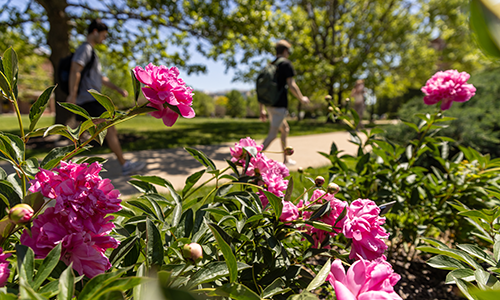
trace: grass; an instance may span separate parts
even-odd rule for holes
[[[190,146],[219,144],[225,142],[237,141],[241,138],[249,136],[255,139],[263,139],[267,135],[268,127],[268,122],[262,122],[257,119],[230,119],[200,118],[188,119],[180,118],[173,127],[166,127],[161,120],[148,116],[139,116],[131,120],[117,125],[123,150],[125,152],[154,149],[161,149]],[[325,118],[321,119],[297,121],[290,120],[290,136],[306,135],[346,130],[344,126],[337,124],[325,123]],[[14,115],[0,115],[0,131],[20,135],[17,119]],[[49,126],[53,124],[54,117],[43,116],[37,125],[37,128]],[[51,149],[28,149],[28,157],[34,155],[41,157]],[[110,153],[109,147],[96,147],[89,154]],[[29,116],[23,116],[23,124],[26,131],[29,126]]]

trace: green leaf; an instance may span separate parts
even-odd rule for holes
[[[325,201],[325,203],[320,206],[317,210],[312,213],[312,214],[309,218],[309,220],[314,221],[320,218],[324,215],[330,211],[330,201]]]
[[[3,72],[13,90],[17,81],[16,75],[17,76],[18,74],[18,60],[17,53],[12,49],[14,48],[10,47],[4,53],[2,60],[4,72]]]
[[[75,278],[72,266],[73,264],[72,261],[66,270],[62,272],[62,273],[59,279],[59,293],[57,297],[57,300],[71,300],[73,297],[75,291],[74,278]]]
[[[113,250],[109,257],[110,264],[116,267],[119,263],[134,247],[137,240],[137,236],[131,236],[126,239],[120,243],[120,244],[117,248]]]
[[[496,300],[500,299],[500,290],[483,290],[475,288],[468,289],[471,296],[476,297],[476,299],[483,300]]]
[[[199,171],[194,173],[187,178],[185,182],[185,185],[182,191],[182,195],[185,196],[188,191],[196,184],[203,175],[204,174],[206,170],[201,170]]]
[[[62,243],[60,243],[52,249],[43,261],[38,270],[36,275],[33,281],[33,289],[38,290],[43,283],[51,273],[58,263],[60,259],[61,255],[61,251]]]
[[[475,245],[467,244],[461,244],[456,246],[458,247],[458,248],[466,252],[474,257],[475,257],[484,261],[492,266],[496,266],[496,262],[485,252],[482,249]]]
[[[102,94],[95,90],[92,89],[88,91],[107,111],[112,119],[115,115],[115,109],[116,109],[114,104],[110,98]]]
[[[203,165],[210,171],[215,171],[216,169],[216,167],[212,160],[205,155],[205,154],[200,151],[193,148],[187,147],[183,148],[189,153],[198,161]]]
[[[58,102],[59,105],[73,113],[81,116],[87,119],[91,119],[92,118],[85,109],[77,105],[72,103],[62,102]]]
[[[254,292],[245,286],[241,284],[237,283],[227,283],[222,286],[215,289],[210,295],[215,295],[224,297],[228,297],[232,299],[241,300],[261,300],[261,298]]]
[[[460,290],[468,299],[473,300],[480,300],[470,294],[469,290],[470,290],[475,287],[471,284],[470,283],[458,278],[455,278],[456,285],[458,286]]]
[[[466,264],[454,258],[448,256],[442,255],[438,255],[431,258],[427,261],[427,264],[434,268],[436,268],[446,270],[450,270],[467,268]]]
[[[490,29],[488,26],[486,15],[486,10],[481,1],[477,0],[471,0],[470,3],[470,16],[469,18],[470,26],[474,34],[475,39],[477,43],[481,49],[486,55],[491,56],[496,58],[500,58],[500,51],[499,47],[491,37]]]
[[[56,86],[52,86],[48,88],[47,88],[38,98],[36,102],[31,106],[29,114],[30,124],[29,131],[33,131],[34,130],[37,123],[45,110],[50,99],[50,97],[52,93]]]
[[[229,273],[229,278],[230,282],[235,282],[237,279],[238,273],[237,262],[235,257],[231,249],[231,248],[222,237],[216,227],[218,225],[212,224],[208,224],[216,240],[219,247],[222,252],[228,267]]]
[[[18,268],[19,277],[25,282],[27,286],[32,287],[33,285],[34,263],[34,254],[33,250],[29,247],[23,245],[17,244],[16,249]],[[20,291],[21,295],[27,291],[22,291],[26,287],[22,287]]]
[[[142,297],[142,293],[143,295],[145,289],[145,285],[144,284],[140,284],[140,285],[135,286],[133,290],[133,299],[138,300],[144,300],[144,298]],[[147,276],[145,262],[138,267],[136,274],[136,276],[143,277]]]
[[[285,201],[290,201],[293,192],[294,184],[293,177],[291,176],[289,180],[287,188],[285,193],[284,200]]]
[[[328,259],[327,263],[324,265],[316,276],[309,284],[306,289],[306,291],[311,291],[319,287],[323,284],[325,283],[326,279],[330,272],[331,266],[331,261],[332,260]]]
[[[23,161],[24,153],[25,146],[23,141],[17,136],[9,133],[3,133],[5,134],[0,133],[0,140],[3,141],[3,145],[7,151],[10,157],[14,158],[19,162]],[[2,145],[0,145],[0,149],[1,147]]]
[[[129,267],[115,272],[99,274],[88,281],[84,287],[80,292],[78,300],[94,300],[102,287],[111,282],[115,279],[119,277],[133,267]]]
[[[0,195],[4,197],[4,198],[8,200],[8,203],[6,203],[8,207],[11,207],[17,204],[21,203],[21,199],[19,195],[16,191],[13,185],[13,184],[6,180],[0,180]]]
[[[147,237],[146,244],[147,252],[146,250],[147,258],[151,264],[156,266],[161,267],[163,263],[164,254],[162,241],[160,233],[158,229],[152,221],[148,218],[146,221],[146,232]]]
[[[12,98],[11,87],[11,86],[4,74],[0,72],[0,89],[5,93],[3,94],[10,96],[8,97]]]
[[[305,291],[300,294],[294,295],[293,295],[287,298],[287,300],[318,300],[318,298],[316,295],[306,291]]]
[[[147,279],[144,278],[136,277],[127,277],[123,278],[117,278],[106,282],[106,284],[103,284],[100,289],[98,289],[91,299],[96,299],[109,293],[116,291],[126,291],[140,284]]]
[[[205,283],[214,281],[221,278],[229,275],[229,270],[226,262],[222,262],[216,261],[217,262],[212,262],[206,265],[202,268],[197,271],[190,279],[189,286],[196,286]],[[251,266],[237,261],[237,270],[239,271],[250,268]]]
[[[278,221],[282,213],[283,207],[283,203],[281,198],[268,191],[264,191],[265,196],[266,196],[269,201],[275,212],[276,221],[277,219]]]
[[[278,294],[282,294],[287,292],[292,289],[288,288],[286,288],[286,283],[280,278],[278,278],[274,281],[263,290],[261,294],[261,298],[265,298],[268,299]]]
[[[134,97],[136,105],[137,105],[137,102],[140,95],[141,88],[141,84],[138,79],[137,79],[133,70],[132,68],[131,73],[132,83],[134,91]]]
[[[19,281],[20,299],[25,300],[25,299],[38,300],[48,300],[48,299],[42,296],[33,290],[31,286],[30,287],[22,277]]]
[[[53,168],[58,165],[63,158],[70,153],[75,150],[75,146],[74,145],[70,145],[70,146],[55,148],[53,149],[48,153],[40,164],[43,169],[45,169],[49,170]],[[85,148],[78,149],[73,155],[74,156],[88,149],[87,147],[83,147]],[[71,157],[67,158],[71,160]]]

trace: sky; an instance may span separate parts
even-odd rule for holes
[[[209,92],[214,92],[225,91],[234,89],[241,90],[247,90],[254,89],[254,83],[232,82],[234,71],[229,69],[227,73],[225,73],[225,67],[222,61],[215,62],[212,60],[208,60],[198,53],[195,53],[190,60],[190,63],[199,63],[207,66],[207,73],[196,75],[188,75],[181,72],[180,77],[190,86],[197,90]]]

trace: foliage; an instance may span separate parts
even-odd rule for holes
[[[500,68],[493,68],[472,76],[469,82],[475,85],[477,90],[473,100],[466,103],[455,104],[446,114],[456,119],[450,121],[447,127],[443,129],[442,133],[447,136],[452,138],[456,141],[450,144],[453,153],[457,152],[457,146],[470,147],[478,150],[484,154],[489,154],[493,157],[500,157],[500,152],[497,145],[500,141],[500,124],[495,116],[500,113],[497,108],[500,106]],[[415,97],[406,104],[402,106],[398,113],[401,120],[408,122],[415,122],[418,118],[414,116],[419,113],[429,113],[432,109],[424,105],[422,101],[422,97]],[[406,144],[408,140],[415,138],[416,134],[412,129],[407,126],[400,124],[387,129],[386,137],[397,143]]]
[[[214,100],[211,96],[200,91],[196,91],[194,92],[193,101],[193,107],[196,112],[197,116],[206,117],[210,117],[214,115],[215,111],[215,104]]]
[[[440,112],[431,114],[417,114],[420,123],[404,122],[415,137],[402,143],[391,141],[382,129],[375,128],[369,131],[361,130],[366,137],[362,137],[358,132],[351,130],[352,142],[358,145],[358,152],[356,156],[341,154],[333,142],[330,153],[321,153],[332,162],[329,180],[338,184],[345,193],[341,196],[350,201],[359,198],[368,198],[380,203],[393,203],[392,212],[387,215],[387,221],[391,234],[391,247],[389,251],[401,251],[403,245],[411,245],[421,236],[436,236],[442,234],[452,234],[459,240],[466,238],[459,229],[464,225],[455,215],[447,201],[453,199],[472,208],[488,208],[498,204],[497,194],[500,177],[497,171],[500,164],[500,159],[491,159],[489,155],[482,155],[472,148],[460,147],[458,153],[450,153],[450,146],[454,140],[441,134],[443,129],[454,118],[444,117]],[[335,113],[346,122],[345,116],[337,109]],[[350,125],[355,129],[355,124]]]
[[[491,209],[474,210],[458,202],[450,202],[450,205],[458,211],[458,216],[465,219],[469,222],[473,229],[467,231],[471,244],[459,244],[454,247],[450,247],[439,240],[426,238],[421,239],[428,245],[418,247],[419,250],[437,255],[428,260],[429,265],[436,268],[450,271],[446,278],[446,283],[456,284],[465,297],[471,300],[490,300],[498,298],[500,294],[500,270],[498,267],[500,264],[500,229],[499,225],[500,217],[500,211],[498,206]]]
[[[226,114],[234,118],[239,117],[239,118],[247,116],[246,115],[246,105],[245,100],[243,96],[240,92],[236,90],[231,90],[226,96],[228,99],[226,107]]]

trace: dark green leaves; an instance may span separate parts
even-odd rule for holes
[[[69,103],[58,102],[59,105],[70,111],[87,119],[91,119],[91,117],[86,110],[79,106],[75,104]]]
[[[280,217],[283,209],[283,203],[281,198],[277,196],[272,193],[265,191],[264,192],[269,202],[273,208],[275,212],[276,218],[276,220],[279,220]]]
[[[72,300],[75,291],[74,280],[75,277],[73,272],[72,265],[74,263],[70,263],[66,270],[62,272],[61,276],[59,278],[59,293],[57,297],[57,300]]]
[[[50,99],[50,97],[52,93],[56,86],[53,86],[48,88],[39,96],[38,100],[34,103],[30,109],[29,115],[30,123],[29,131],[33,131],[34,130],[37,123],[45,110]]]
[[[60,243],[51,250],[38,269],[38,270],[33,282],[33,289],[38,290],[47,277],[51,274],[52,270],[56,267],[60,259],[61,253],[61,243]]]
[[[133,84],[134,93],[134,97],[136,105],[137,105],[137,102],[140,95],[141,88],[141,84],[137,79],[133,70],[131,70],[132,86]]]
[[[100,93],[95,90],[92,89],[88,91],[107,111],[109,114],[109,118],[114,118],[115,114],[115,106],[111,99],[108,97]]]
[[[235,257],[230,247],[222,237],[218,230],[217,225],[213,224],[209,224],[209,228],[210,228],[224,257],[226,261],[229,272],[229,278],[230,282],[235,282],[237,279],[238,270],[237,266],[237,262]]]
[[[216,169],[216,167],[212,160],[205,155],[205,154],[200,151],[193,148],[186,147],[185,150],[189,153],[198,161],[203,165],[210,171],[215,171]]]
[[[331,262],[329,258],[327,262],[324,266],[323,266],[319,273],[316,276],[309,284],[306,289],[306,291],[311,291],[317,288],[323,284],[324,283],[325,283],[327,277],[330,272],[331,266]]]
[[[2,61],[5,78],[9,84],[11,88],[13,88],[17,81],[18,69],[18,58],[16,53],[13,49],[12,47],[6,50],[2,58]]]
[[[146,233],[147,231],[146,249],[147,259],[151,265],[155,265],[161,267],[163,263],[163,257],[164,257],[162,240],[160,233],[158,229],[152,221],[148,218],[146,221]]]

